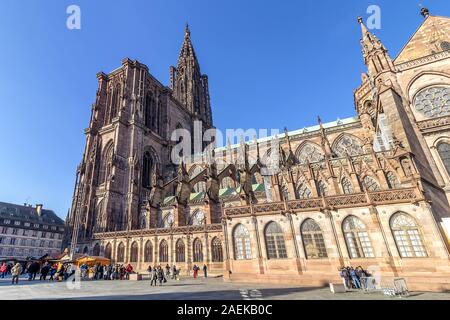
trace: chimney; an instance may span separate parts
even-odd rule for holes
[[[41,204],[36,204],[36,210],[38,215],[41,216],[42,214],[42,209],[43,205]]]

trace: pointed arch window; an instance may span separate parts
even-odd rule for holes
[[[395,174],[394,173],[389,171],[389,172],[386,173],[386,178],[388,185],[390,189],[397,189],[401,187],[401,186]]]
[[[120,109],[120,101],[121,87],[119,83],[112,92],[112,96],[110,106],[110,112],[109,116],[108,123],[111,123],[114,118],[116,118]]]
[[[341,183],[344,195],[345,194],[353,194],[354,192],[352,184],[348,178],[344,177],[341,181]]]
[[[411,216],[404,213],[395,213],[391,219],[390,224],[391,228],[397,247],[402,258],[423,257],[427,256],[425,248],[419,230],[419,228],[416,222]]]
[[[317,184],[318,191],[318,195],[321,196],[327,196],[329,195],[328,186],[326,183],[321,180],[319,180]]]
[[[138,262],[138,252],[139,250],[137,242],[133,242],[131,246],[130,253],[130,262],[134,263]]]
[[[198,209],[192,215],[190,219],[190,225],[196,226],[205,224],[205,215],[203,211],[204,210]]]
[[[145,102],[144,113],[144,122],[146,127],[152,129],[154,126],[154,121],[155,105],[155,101],[153,93],[149,91],[146,96]]]
[[[143,161],[142,182],[142,186],[145,188],[150,188],[151,186],[152,178],[154,167],[154,163],[152,155],[148,151],[144,153]]]
[[[162,227],[165,228],[171,228],[174,222],[174,216],[173,212],[170,212],[166,214],[162,222]]]
[[[238,224],[235,228],[233,234],[234,246],[235,260],[245,260],[252,259],[250,235],[247,228],[243,224]]]
[[[346,134],[345,134],[339,138],[338,139],[335,143],[333,147],[333,151],[336,155],[338,157],[345,157],[348,155],[347,154],[351,156],[357,156],[363,154],[362,143],[358,138],[352,135]]]
[[[145,243],[144,250],[144,262],[153,262],[153,246],[150,240],[149,240]]]
[[[193,262],[203,262],[203,258],[202,243],[200,239],[196,238],[193,243]]]
[[[168,262],[168,245],[166,240],[162,240],[160,243],[159,250],[159,262]]]
[[[230,177],[224,177],[221,181],[220,188],[223,189],[231,188],[235,188],[235,184],[234,180]]]
[[[323,235],[322,231],[317,223],[313,219],[309,218],[302,223],[301,228],[301,233],[305,250],[305,253],[308,259],[314,259],[327,258],[327,253],[326,249]]]
[[[211,243],[212,253],[212,262],[223,262],[223,253],[222,244],[219,238],[218,237],[214,237]]]
[[[306,144],[300,147],[296,153],[297,158],[299,163],[302,164],[319,162],[323,160],[325,158],[323,153],[319,148],[319,147],[312,143],[306,143]]]
[[[284,234],[282,228],[275,222],[270,222],[265,229],[265,239],[266,243],[267,255],[268,259],[282,259],[287,258],[287,253],[285,245]]]
[[[185,262],[185,245],[183,240],[181,239],[179,239],[176,243],[176,262],[180,263],[181,262]]]
[[[448,174],[450,174],[450,145],[449,143],[441,142],[437,147],[437,149],[440,157],[446,169]]]
[[[111,259],[112,259],[112,247],[110,243],[108,243],[105,248],[104,255],[106,258]]]
[[[102,160],[100,167],[99,174],[99,184],[102,184],[106,182],[112,171],[112,160],[114,147],[112,142],[110,142],[105,149],[103,153]]]
[[[301,183],[297,189],[297,194],[299,199],[308,199],[312,198],[312,193],[310,189],[305,183]]]
[[[125,247],[123,243],[121,241],[118,246],[117,253],[117,262],[124,262]]]
[[[97,245],[96,243],[93,249],[93,256],[100,256],[100,246],[97,242]]]
[[[373,258],[374,254],[371,242],[367,232],[365,224],[361,220],[354,216],[348,216],[343,222],[343,229],[346,242],[350,258]]]
[[[366,190],[370,192],[380,191],[380,187],[378,183],[373,178],[369,176],[365,176],[363,179],[363,185],[365,189]]]

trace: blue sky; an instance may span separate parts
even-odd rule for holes
[[[367,18],[366,9],[370,4],[381,6],[382,29],[375,31],[392,55],[396,55],[423,19],[419,14],[419,2],[429,8],[432,14],[450,16],[449,1],[436,0],[404,1],[305,1],[169,0],[151,1],[63,0],[2,0],[0,10],[0,98],[1,123],[0,128],[0,201],[19,203],[42,203],[64,218],[71,203],[75,170],[82,157],[85,140],[83,130],[88,124],[91,105],[94,101],[97,87],[96,72],[108,72],[119,66],[124,57],[138,60],[148,66],[151,73],[163,83],[168,84],[170,65],[176,65],[186,22],[190,24],[192,38],[203,72],[209,75],[214,122],[219,129],[234,128],[288,128],[292,130],[316,124],[317,114],[326,122],[354,115],[353,90],[360,82],[360,74],[365,71],[359,42],[360,29],[356,21],[358,14]],[[71,3],[81,7],[81,30],[67,30],[66,25],[66,9]]]

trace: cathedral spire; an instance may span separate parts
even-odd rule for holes
[[[394,66],[392,60],[383,44],[373,33],[368,30],[363,21],[362,17],[358,17],[358,23],[360,24],[362,33],[361,46],[362,44],[364,61],[368,69],[368,73],[370,77],[375,77],[380,73],[386,71],[394,71]]]

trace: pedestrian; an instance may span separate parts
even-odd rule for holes
[[[50,270],[50,266],[48,262],[47,261],[41,269],[40,281],[43,280],[45,281],[48,274]]]
[[[11,269],[12,279],[12,284],[14,284],[14,283],[18,284],[19,278],[22,272],[22,267],[20,263],[16,263],[14,267]]]
[[[193,269],[193,277],[196,278],[197,278],[198,269],[197,265],[194,264]]]
[[[0,268],[0,276],[1,278],[5,278],[6,274],[7,276],[8,268],[6,263],[3,263]]]
[[[28,280],[30,281],[35,280],[37,274],[40,268],[39,263],[37,262],[31,262],[28,268],[28,274],[29,276]]]
[[[57,269],[57,265],[56,263],[52,265],[49,272],[50,274],[49,282],[50,281],[54,281],[54,276],[56,273]]]
[[[158,277],[159,285],[162,286],[163,281],[165,282],[164,272],[162,268],[163,267],[158,267]]]
[[[359,277],[358,277],[356,272],[352,266],[349,270],[349,274],[352,280],[352,282],[355,288],[357,289],[361,289],[361,285]]]
[[[169,277],[170,275],[170,269],[171,269],[169,265],[170,264],[166,264],[166,268],[165,266],[166,270],[166,276]]]
[[[177,266],[173,265],[172,270],[172,279],[175,279],[177,271],[176,267]]]
[[[204,264],[203,269],[204,274],[204,278],[207,278],[207,266],[208,265]]]
[[[350,288],[349,275],[346,268],[345,267],[341,267],[339,270],[339,274],[342,279],[346,289],[348,289]]]
[[[128,281],[129,279],[129,275],[133,272],[133,268],[131,264],[129,262],[125,269],[125,276]]]
[[[156,267],[154,267],[151,271],[151,286],[153,286],[153,282],[156,287],[158,276],[158,275]]]

